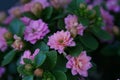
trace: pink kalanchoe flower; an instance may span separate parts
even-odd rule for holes
[[[34,21],[36,20],[32,20],[28,26],[27,25],[24,33],[24,38],[26,41],[30,41],[31,44],[35,44],[38,40],[40,40],[44,38],[44,35],[45,37],[47,33],[48,35],[49,31],[47,24],[45,23],[40,19],[38,20]]]
[[[30,24],[31,19],[27,17],[23,17],[19,19],[26,25],[26,26]]]
[[[4,28],[0,27],[0,49],[3,53],[7,48],[7,45],[6,41],[4,37],[4,34],[8,32],[6,28]]]
[[[91,57],[90,57],[86,55],[86,51],[82,51],[80,55],[77,57],[73,57],[69,55],[70,56],[67,56],[68,61],[66,65],[66,68],[73,69],[71,71],[73,75],[77,75],[78,74],[84,77],[87,77],[88,75],[88,74],[87,70],[91,68],[92,66],[91,62],[90,64]]]
[[[66,29],[70,30],[69,29],[71,28],[78,25],[78,17],[75,15],[69,15],[65,18],[65,22],[66,26],[65,25]]]
[[[64,52],[65,47],[74,46],[76,45],[74,41],[73,42],[73,38],[71,38],[71,36],[70,32],[66,31],[66,32],[62,30],[63,31],[58,31],[51,36],[50,35],[49,40],[47,44],[51,47],[50,48],[57,50],[58,50],[58,51],[60,54]]]
[[[41,50],[37,49],[36,49],[34,53],[31,55],[31,52],[28,50],[26,50],[21,58],[20,64],[25,64],[23,59],[26,58],[32,60],[34,60],[35,57],[39,52]]]
[[[119,12],[120,11],[120,7],[118,1],[119,0],[107,0],[106,5],[109,11],[110,10],[115,12]]]
[[[74,33],[76,33],[82,36],[85,29],[85,27],[83,25],[78,23],[78,17],[76,15],[69,15],[65,18],[65,24],[66,26],[65,26],[67,30],[74,34]],[[73,32],[72,29],[76,29],[76,32]],[[72,32],[71,31],[72,31]]]

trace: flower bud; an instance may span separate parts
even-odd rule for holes
[[[19,1],[23,4],[30,2],[32,0],[21,0]]]
[[[42,4],[37,2],[33,4],[31,11],[34,15],[39,15],[43,8]]]
[[[22,11],[21,8],[22,7],[14,7],[9,10],[10,15],[17,17],[20,17],[22,12],[20,11]]]
[[[12,47],[16,50],[21,50],[23,48],[24,44],[21,39],[21,38],[15,35],[14,36],[15,41],[13,42]]]
[[[7,40],[11,39],[12,38],[12,34],[9,32],[7,32],[4,34],[4,38]]]
[[[113,26],[113,33],[116,35],[118,35],[120,32],[118,27],[117,26]]]
[[[77,28],[76,27],[72,27],[69,31],[70,31],[72,37],[75,38],[77,35]]]
[[[31,71],[33,68],[31,64],[26,64],[24,68],[25,68],[26,71]]]
[[[0,12],[0,22],[3,22],[6,18],[6,13],[4,12]]]
[[[43,73],[43,69],[38,68],[38,69],[35,70],[34,73],[35,76],[42,77]]]
[[[86,8],[85,4],[83,3],[81,3],[80,6],[80,8]]]
[[[53,7],[57,9],[61,7],[65,7],[66,5],[70,3],[71,0],[50,0],[50,4],[51,3]]]

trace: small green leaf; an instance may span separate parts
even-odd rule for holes
[[[54,75],[50,72],[47,71],[43,73],[43,77],[42,80],[56,80]]]
[[[4,60],[2,62],[3,67],[4,66],[10,63],[13,59],[16,53],[13,49],[12,51],[11,51],[4,56]]]
[[[38,18],[31,12],[24,12],[22,15],[31,19],[36,20]]]
[[[10,24],[9,29],[11,33],[12,31],[12,33],[17,35],[21,37],[21,35],[22,37],[24,32],[25,26],[22,22],[22,21],[18,19],[16,19],[12,20],[12,22]]]
[[[46,53],[47,57],[45,62],[43,66],[45,66],[43,68],[49,69],[53,69],[55,66],[57,62],[57,52],[55,51],[51,51]]]
[[[23,59],[25,64],[31,64],[33,62],[29,59],[25,58]]]
[[[23,77],[23,79],[21,80],[34,80],[34,76],[32,75],[28,76]]]
[[[52,15],[53,11],[53,7],[48,7],[43,10],[45,11],[41,11],[44,13],[42,13],[45,19],[50,19]]]
[[[26,73],[24,71],[24,65],[19,65],[17,68],[17,70],[20,74],[25,75]]]
[[[49,48],[44,42],[40,41],[36,43],[35,46],[33,46],[34,49],[39,48],[41,52],[42,51],[49,51]]]
[[[34,63],[38,65],[36,66],[39,67],[43,64],[46,59],[46,55],[43,51],[39,51],[41,52],[39,53],[35,56]]]
[[[82,45],[78,43],[77,43],[75,47],[73,47],[67,48],[67,52],[71,55],[74,56],[78,56],[81,52],[83,49]]]
[[[61,71],[55,71],[54,73],[53,71],[54,77],[55,75],[56,80],[67,80],[67,77],[65,73]]]
[[[92,50],[94,50],[98,48],[98,41],[91,35],[87,33],[85,34],[83,35],[85,36],[80,36],[79,39],[83,45]]]
[[[99,28],[95,27],[93,28],[92,29],[92,33],[97,37],[103,40],[111,40],[112,39],[111,35],[107,32]]]

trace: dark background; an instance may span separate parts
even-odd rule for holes
[[[16,5],[14,4],[20,0],[0,0],[0,11],[6,11],[14,5]]]

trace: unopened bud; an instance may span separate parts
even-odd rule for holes
[[[87,6],[83,3],[81,3],[80,6],[80,8],[85,8]]]
[[[113,26],[113,33],[116,35],[120,34],[118,33],[120,32],[118,27],[117,26]]]
[[[12,38],[12,34],[9,32],[7,32],[4,34],[4,38],[7,40],[11,39]]]
[[[41,10],[42,12],[43,7],[41,3],[35,2],[37,3],[34,3],[32,7],[31,12],[36,15],[40,14]]]
[[[0,22],[3,22],[6,18],[6,13],[4,12],[0,12]]]
[[[15,35],[14,36],[14,40],[15,38],[14,44],[13,42],[12,47],[16,50],[21,50],[23,48],[24,44],[21,39],[21,38]]]
[[[21,8],[19,7],[15,7],[9,10],[9,12],[10,14],[16,17],[20,17],[21,15]]]
[[[74,27],[69,30],[71,34],[71,35],[74,39],[77,35],[77,29],[78,28]]]
[[[21,0],[19,1],[23,4],[30,2],[32,0]]]
[[[42,77],[43,73],[43,69],[38,68],[38,69],[35,70],[34,73],[35,76]]]
[[[26,64],[24,68],[25,68],[26,71],[31,71],[33,68],[31,64]]]

